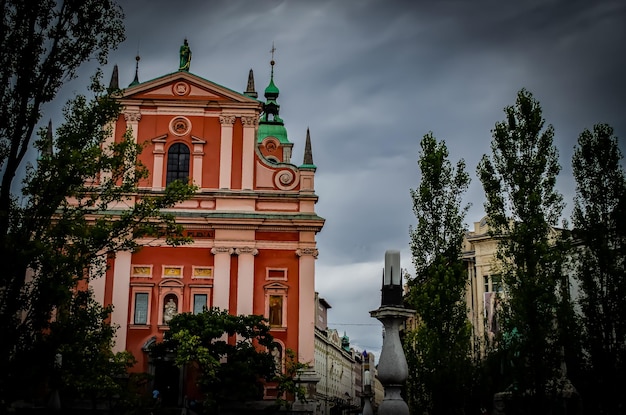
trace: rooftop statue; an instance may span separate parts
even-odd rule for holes
[[[183,45],[181,45],[180,50],[180,61],[179,70],[189,71],[192,54],[186,38]]]

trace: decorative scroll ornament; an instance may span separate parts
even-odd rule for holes
[[[276,173],[274,177],[274,182],[276,186],[282,190],[292,190],[297,186],[298,182],[298,178],[296,174],[291,170],[284,169],[286,170],[281,170]]]
[[[214,255],[227,253],[227,254],[231,255],[233,254],[235,250],[233,248],[227,247],[215,247],[211,249],[211,253]]]
[[[235,254],[238,255],[247,254],[251,254],[254,256],[256,256],[258,254],[258,250],[256,248],[248,247],[241,247],[235,249]]]
[[[134,111],[130,112],[124,112],[124,117],[127,122],[139,122],[141,118],[141,113],[138,111]]]
[[[219,116],[220,124],[225,125],[232,125],[235,123],[236,117],[235,115],[221,115]]]
[[[317,259],[319,252],[317,249],[313,248],[300,248],[295,251],[297,256],[299,257],[306,256],[312,256]]]

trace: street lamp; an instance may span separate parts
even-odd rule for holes
[[[369,370],[364,371],[364,394],[363,392],[364,400],[364,405],[362,415],[374,415],[373,409],[370,400],[372,395],[371,384],[371,375]]]
[[[383,276],[383,282],[381,304],[380,308],[370,312],[370,315],[383,323],[385,332],[381,354],[378,366],[378,378],[385,389],[385,396],[378,409],[378,415],[409,415],[409,410],[407,405],[401,397],[401,389],[408,376],[408,367],[399,336],[400,327],[408,317],[413,315],[415,311],[404,308],[402,300],[402,275],[400,265],[400,252],[396,250],[390,250],[385,252],[385,266]]]
[[[403,306],[402,291],[402,272],[400,264],[400,252],[396,250],[389,250],[385,252],[385,265],[383,271],[383,280],[381,306]]]

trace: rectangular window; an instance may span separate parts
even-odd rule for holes
[[[492,278],[492,288],[493,292],[502,292],[503,290],[502,284],[501,281],[501,277],[498,275],[494,275]]]
[[[269,280],[287,280],[287,269],[273,269],[267,268],[266,271],[266,279]]]
[[[484,281],[484,292],[491,292],[489,285],[489,277],[490,276],[486,275],[483,277]]]
[[[139,325],[146,325],[147,323],[148,303],[149,293],[135,293],[135,305],[134,320],[134,324]]]
[[[194,294],[193,301],[194,301],[193,306],[193,311],[194,315],[202,313],[207,307],[207,301],[208,297],[207,294]]]

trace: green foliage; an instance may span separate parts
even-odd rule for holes
[[[124,381],[127,376],[127,370],[135,364],[135,358],[128,352],[112,353],[115,330],[107,321],[112,311],[110,307],[103,307],[94,300],[90,291],[80,290],[73,295],[70,302],[57,312],[56,319],[51,323],[49,332],[43,336],[42,352],[56,351],[59,356],[53,371],[53,376],[59,376],[59,386],[64,399],[81,398],[93,399],[94,403],[98,399],[107,399],[124,393]]]
[[[101,382],[104,390],[112,388],[112,383],[85,377],[83,359],[96,359],[95,352],[104,354],[98,358],[119,359],[104,352],[107,334],[101,324],[106,313],[97,311],[82,298],[83,312],[76,304],[80,283],[101,276],[105,269],[107,254],[124,249],[137,249],[136,238],[151,235],[164,238],[173,243],[185,242],[171,216],[160,211],[190,196],[194,188],[179,184],[170,187],[161,195],[129,196],[137,191],[138,180],[147,173],[136,161],[141,147],[128,137],[120,143],[109,144],[110,126],[120,113],[120,106],[99,83],[100,73],[94,76],[91,88],[93,99],[78,95],[63,108],[65,121],[54,134],[42,131],[38,140],[34,140],[33,134],[40,119],[42,106],[53,99],[63,83],[73,78],[81,64],[94,56],[103,65],[109,50],[116,47],[124,38],[121,9],[111,0],[80,0],[26,2],[10,0],[3,2],[2,30],[0,34],[0,80],[4,86],[0,94],[0,169],[3,173],[0,188],[0,249],[7,260],[0,279],[0,325],[3,329],[3,340],[0,344],[0,401],[9,405],[14,399],[36,397],[38,384],[45,383],[48,375],[55,373],[53,363],[58,352],[64,349],[63,377],[77,394],[84,394],[95,383]],[[67,336],[65,340],[56,331],[68,332],[63,327],[70,327],[77,333],[91,333],[83,349],[91,355],[80,355],[72,341],[83,342],[84,338]],[[23,166],[27,150],[34,148],[43,152],[36,166]],[[59,314],[67,311],[67,317],[52,324],[55,309]],[[19,177],[16,172],[25,168],[27,177]],[[130,207],[114,211],[110,207],[125,205]],[[118,367],[129,361],[121,355]],[[50,349],[54,337],[58,349]]]
[[[463,219],[470,205],[461,206],[463,194],[467,189],[471,180],[465,169],[465,162],[461,159],[454,168],[448,159],[448,150],[444,141],[438,142],[431,132],[425,135],[420,143],[421,147],[420,157],[418,163],[422,177],[418,189],[411,189],[410,193],[413,201],[413,210],[418,222],[416,228],[410,227],[411,240],[410,245],[417,278],[419,278],[438,256],[457,259],[460,253],[464,231]]]
[[[271,380],[275,374],[275,364],[269,350],[273,343],[273,337],[269,334],[270,327],[262,316],[255,315],[241,316],[230,315],[227,311],[212,308],[198,314],[184,313],[176,315],[169,323],[170,330],[167,332],[163,343],[156,346],[154,353],[173,351],[177,365],[184,365],[199,371],[199,386],[205,396],[205,408],[209,409],[228,401],[244,401],[262,398],[263,392],[262,380]]]
[[[580,134],[572,162],[577,191],[572,217],[575,237],[579,245],[577,250],[576,275],[581,290],[580,303],[582,314],[584,343],[589,366],[587,379],[594,379],[585,386],[588,390],[587,407],[597,414],[623,414],[626,403],[622,392],[626,387],[626,353],[624,349],[626,342],[626,276],[625,272],[626,256],[626,176],[621,165],[622,155],[612,128],[605,124],[596,124],[592,131],[586,130]]]
[[[306,402],[306,391],[304,387],[300,385],[298,381],[301,372],[310,366],[305,363],[299,362],[295,352],[288,348],[285,352],[285,370],[282,372],[277,372],[272,380],[277,383],[277,403],[281,406],[289,408],[291,403],[288,397],[291,396],[295,397],[298,401]]]
[[[448,159],[448,151],[444,141],[438,142],[430,132],[422,138],[420,156],[418,162],[422,176],[418,190],[411,189],[413,209],[418,221],[416,228],[411,228],[411,247],[416,274],[408,283],[407,305],[417,311],[418,320],[415,328],[407,333],[404,343],[409,369],[407,392],[409,404],[413,411],[418,413],[447,414],[462,413],[471,388],[471,371],[470,348],[471,329],[467,316],[465,294],[467,273],[461,258],[461,244],[464,233],[463,222],[468,206],[461,207],[463,194],[470,182],[463,159],[454,168]]]
[[[560,170],[557,151],[553,143],[553,127],[545,127],[540,104],[527,90],[520,90],[515,105],[504,108],[506,119],[497,123],[493,131],[492,156],[484,155],[478,166],[478,174],[485,190],[487,200],[485,207],[492,236],[499,238],[498,257],[502,264],[502,276],[506,293],[503,297],[500,319],[507,341],[501,342],[500,347],[508,348],[511,361],[503,363],[503,367],[512,373],[517,389],[535,396],[534,401],[538,408],[545,404],[546,391],[560,364],[560,347],[557,326],[557,312],[567,300],[566,278],[562,274],[563,248],[555,242],[559,236],[551,230],[557,223],[563,208],[562,196],[555,190],[556,177]]]

